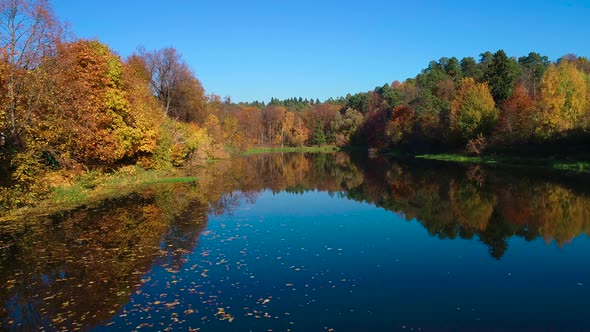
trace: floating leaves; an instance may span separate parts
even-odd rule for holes
[[[214,315],[219,318],[218,319],[223,321],[225,320],[231,323],[233,322],[234,318],[231,314],[227,313],[224,308],[218,308],[218,310],[216,314]]]

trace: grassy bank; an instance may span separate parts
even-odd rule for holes
[[[154,185],[163,184],[196,182],[198,178],[183,176],[181,169],[160,170],[144,170],[140,167],[128,166],[112,173],[105,173],[97,171],[92,171],[51,187],[51,191],[36,204],[10,211],[6,215],[0,216],[0,222],[31,216],[46,215],[69,210],[82,206],[92,206],[106,199],[122,197]]]
[[[514,167],[524,167],[547,168],[583,173],[590,173],[590,161],[582,160],[568,160],[549,158],[532,158],[524,157],[502,156],[470,156],[458,154],[427,154],[425,155],[418,155],[414,157],[416,158],[434,160],[453,162],[492,165],[504,165]]]
[[[261,147],[251,148],[241,154],[244,155],[250,155],[263,153],[280,152],[311,152],[309,153],[316,152],[333,152],[340,151],[342,148],[336,146],[330,145],[326,145],[328,146],[323,146],[319,147],[315,146],[293,147]]]

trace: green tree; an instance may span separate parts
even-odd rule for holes
[[[540,90],[541,82],[544,74],[548,67],[550,62],[547,56],[541,56],[539,53],[531,52],[526,56],[520,57],[517,62],[521,65],[522,71],[522,79],[524,84],[532,96],[537,96]]]
[[[338,112],[336,118],[331,125],[333,129],[335,137],[334,141],[337,145],[342,146],[348,145],[361,127],[363,122],[363,115],[355,109],[348,108],[343,116]]]
[[[481,68],[474,58],[470,57],[466,57],[462,59],[460,63],[462,71],[463,77],[471,77],[475,79],[475,81],[479,81],[482,79],[483,73]]]
[[[324,127],[322,122],[321,121],[317,121],[312,140],[313,145],[322,146],[326,144],[326,136],[324,132]]]
[[[484,79],[488,82],[491,93],[496,103],[500,103],[512,95],[512,93],[516,80],[520,75],[520,68],[515,60],[507,57],[506,53],[502,50],[498,50],[493,56],[493,58],[484,73]]]
[[[451,77],[454,82],[459,83],[460,81],[463,77],[462,67],[461,67],[460,63],[456,57],[451,57],[445,62],[444,67],[446,71],[447,75]]]
[[[366,112],[369,99],[369,94],[367,93],[358,93],[354,95],[347,96],[347,97],[346,107],[354,109],[364,114]],[[316,105],[318,104],[316,101]]]
[[[403,96],[400,90],[393,87],[386,83],[384,86],[376,88],[375,90],[386,102],[388,107],[392,108],[400,105],[403,100]]]
[[[445,67],[448,62],[448,58],[441,58],[438,62],[434,61],[431,61],[428,67],[421,72],[416,78],[418,86],[425,89],[432,91],[435,89],[437,83],[443,80],[451,78],[447,73],[447,71]]]

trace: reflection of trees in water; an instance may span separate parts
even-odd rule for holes
[[[42,326],[51,329],[86,327],[95,325],[107,320],[128,301],[131,295],[141,284],[140,278],[149,270],[154,261],[176,267],[181,266],[184,254],[193,249],[199,234],[205,225],[207,205],[196,199],[187,185],[160,186],[155,190],[121,199],[106,201],[96,208],[76,210],[11,227],[19,229],[1,229],[3,249],[0,259],[0,282],[3,286],[0,292],[0,300],[4,304],[0,314],[2,325],[8,327],[13,321],[23,324],[13,329],[34,330]]]
[[[259,192],[247,192],[235,191],[224,195],[214,202],[210,202],[209,213],[215,215],[223,215],[221,214],[232,215],[235,211],[235,210],[241,206],[243,202],[250,204],[254,204],[259,195]]]
[[[506,238],[516,235],[531,241],[540,236],[548,242],[554,240],[560,245],[568,242],[582,233],[588,234],[590,227],[590,197],[587,192],[574,189],[571,185],[557,182],[549,182],[533,176],[520,174],[508,175],[490,171],[486,173],[481,169],[456,167],[447,165],[443,168],[438,163],[436,168],[417,163],[408,164],[391,162],[379,181],[379,175],[371,174],[361,189],[357,188],[350,197],[375,203],[390,210],[405,214],[409,220],[415,218],[427,228],[430,234],[445,238],[470,238],[477,235],[481,241],[489,246],[491,255],[499,259],[507,248]],[[384,184],[379,188],[378,183]],[[577,180],[588,181],[582,178]]]
[[[561,182],[549,182],[529,174],[504,174],[478,166],[465,167],[436,164],[436,168],[426,163],[393,161],[382,158],[354,157],[347,153],[321,154],[265,154],[237,160],[226,171],[226,175],[235,180],[234,184],[243,192],[252,192],[268,189],[277,192],[283,190],[293,193],[302,193],[308,190],[319,190],[331,192],[343,192],[347,198],[371,203],[403,215],[409,220],[416,219],[433,235],[442,238],[472,238],[476,236],[490,248],[490,254],[499,259],[507,249],[507,238],[517,235],[531,241],[541,236],[548,242],[555,240],[560,246],[583,233],[590,233],[590,199],[588,193]]]
[[[215,163],[206,168],[187,170],[200,179],[194,184],[158,185],[145,192],[122,199],[107,201],[95,208],[77,210],[35,221],[0,228],[0,299],[0,328],[10,328],[10,320],[25,324],[17,329],[34,330],[40,326],[71,329],[96,325],[107,320],[128,301],[130,296],[141,284],[140,278],[155,264],[174,270],[181,269],[188,253],[194,249],[207,220],[207,214],[233,213],[243,202],[253,203],[261,190],[284,191],[299,193],[316,190],[338,193],[349,199],[371,203],[420,222],[431,235],[443,238],[477,238],[489,247],[491,256],[500,259],[507,249],[507,239],[515,235],[528,240],[540,238],[563,245],[582,233],[590,234],[590,195],[582,188],[589,188],[584,182],[577,188],[569,183],[549,182],[530,175],[502,174],[496,171],[452,166],[428,165],[421,162],[395,162],[378,157],[371,159],[343,153],[317,155],[292,153],[260,155]]]

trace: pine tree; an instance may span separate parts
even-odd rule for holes
[[[491,94],[497,104],[501,103],[512,95],[513,90],[516,80],[520,75],[520,69],[518,63],[513,59],[508,58],[506,54],[503,50],[498,50],[493,56],[493,58],[484,73],[484,79],[488,82]]]
[[[320,121],[318,121],[315,128],[313,137],[312,142],[313,144],[321,147],[321,146],[326,144],[326,136],[325,136],[323,123]]]

